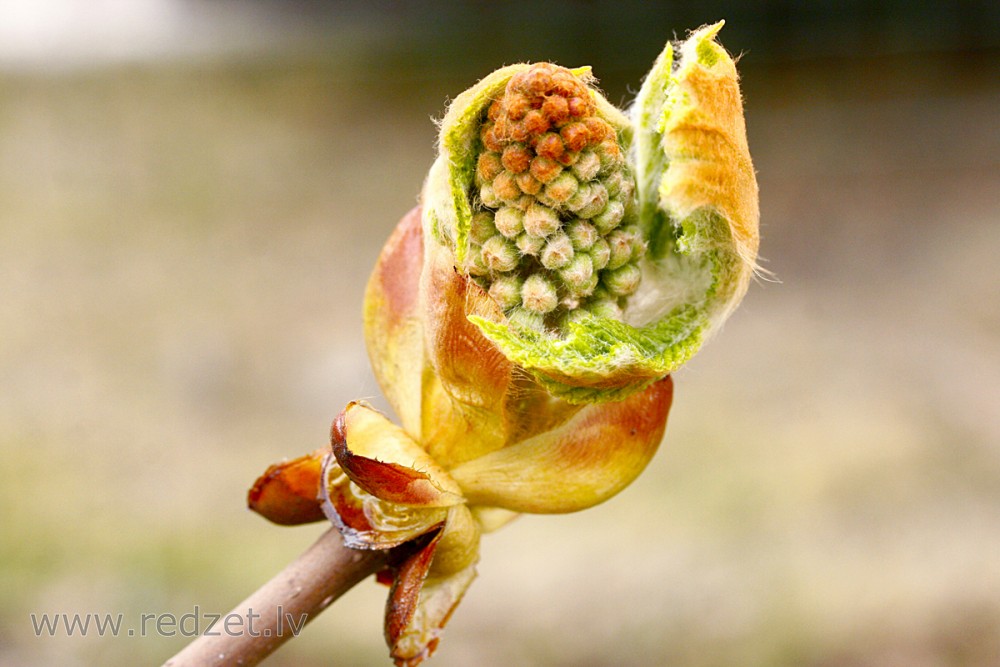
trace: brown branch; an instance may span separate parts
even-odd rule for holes
[[[352,587],[381,568],[386,558],[385,552],[357,550],[345,547],[337,529],[331,529],[273,578],[238,605],[212,628],[212,634],[201,635],[165,663],[162,667],[199,667],[207,665],[256,665],[300,631],[303,625],[313,619],[335,600]]]

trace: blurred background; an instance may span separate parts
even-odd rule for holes
[[[123,613],[126,629],[143,614],[224,613],[313,541],[323,527],[277,528],[245,510],[245,489],[268,464],[324,444],[331,420],[350,399],[378,396],[365,355],[360,321],[362,286],[386,236],[412,204],[434,155],[435,125],[447,100],[499,65],[528,59],[592,66],[610,100],[627,105],[664,42],[704,23],[728,19],[720,41],[740,58],[750,143],[760,181],[764,265],[781,281],[756,283],[725,331],[676,377],[676,399],[662,450],[638,482],[607,504],[573,516],[523,518],[484,541],[479,577],[449,625],[433,665],[917,666],[1000,665],[1000,120],[1000,6],[993,2],[832,1],[475,3],[6,0],[0,3],[0,458],[0,665],[157,665],[188,642],[184,637],[35,637],[30,613]],[[386,589],[370,582],[359,585],[271,659],[273,665],[386,665],[380,622]]]

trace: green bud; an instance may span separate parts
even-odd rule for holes
[[[526,231],[530,234],[537,237],[546,237],[557,231],[561,225],[558,215],[551,208],[535,203],[530,206],[526,212],[523,223]]]
[[[576,192],[579,186],[579,182],[572,173],[565,171],[547,185],[544,190],[546,196],[552,200],[561,204],[566,203]]]
[[[600,158],[592,151],[587,150],[580,153],[577,161],[572,167],[572,171],[581,182],[586,182],[591,180],[597,176],[600,168]]]
[[[537,256],[541,251],[545,243],[545,239],[541,237],[533,236],[525,232],[517,236],[516,243],[517,247],[523,255]]]
[[[590,223],[584,220],[575,220],[565,228],[575,250],[586,250],[592,247],[594,243],[599,237],[597,229]]]
[[[565,284],[570,293],[577,297],[589,295],[597,284],[597,275],[594,270],[592,258],[584,252],[576,255],[566,267],[559,271],[559,276]]]
[[[617,302],[611,299],[601,299],[593,301],[588,304],[587,309],[593,316],[618,320],[622,318],[623,313],[622,309],[618,306]]]
[[[591,219],[597,229],[602,235],[606,235],[619,226],[624,216],[625,208],[623,203],[620,200],[614,199],[609,201],[605,209]]]
[[[513,270],[518,265],[519,253],[513,244],[501,235],[497,234],[488,240],[483,244],[481,253],[483,261],[490,270],[497,272],[505,272]]]
[[[593,187],[591,183],[581,183],[573,197],[566,203],[566,207],[574,213],[585,207],[591,199]]]
[[[618,296],[628,296],[634,293],[638,288],[641,278],[641,272],[637,265],[633,264],[627,264],[619,268],[603,272],[602,277],[603,283],[612,294]]]
[[[552,270],[556,270],[568,265],[573,258],[574,254],[573,246],[569,237],[564,232],[559,232],[549,237],[545,246],[540,255],[540,261],[545,268]]]
[[[496,208],[500,206],[501,202],[495,193],[491,184],[483,184],[479,191],[479,197],[483,206],[490,208]]]
[[[607,241],[603,238],[598,238],[594,243],[589,252],[592,259],[594,270],[597,271],[604,269],[608,264],[610,257],[610,247]]]
[[[504,275],[497,278],[492,284],[489,289],[489,294],[505,312],[521,304],[521,295],[522,281],[517,275]]]
[[[513,207],[506,206],[498,210],[493,221],[496,230],[509,239],[515,239],[523,230],[524,213],[520,210]]]
[[[634,189],[634,183],[628,173],[622,170],[617,170],[610,173],[602,179],[610,196],[625,201],[631,197]]]
[[[525,308],[536,313],[545,314],[555,309],[558,305],[558,296],[557,291],[553,284],[542,274],[537,273],[528,277],[522,285],[521,296],[522,302]]]
[[[545,330],[544,317],[541,313],[534,312],[522,307],[517,307],[507,314],[509,324],[516,329],[539,331],[540,332]]]
[[[472,217],[470,229],[470,240],[475,244],[480,245],[497,233],[494,224],[493,215],[487,211],[482,211],[477,213]]]
[[[475,277],[487,276],[490,273],[489,268],[484,262],[482,254],[481,247],[477,246],[473,246],[467,258],[467,262],[466,269],[469,274]]]
[[[614,231],[606,237],[610,250],[610,254],[607,268],[611,270],[617,269],[630,261],[633,251],[633,235],[623,230],[619,229]]]
[[[608,194],[604,185],[599,182],[591,183],[591,191],[588,201],[574,212],[581,218],[589,219],[597,215],[603,211],[608,203]]]

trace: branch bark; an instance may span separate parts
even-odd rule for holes
[[[296,636],[302,627],[349,589],[381,568],[386,560],[386,552],[357,550],[345,546],[338,531],[332,527],[304,552],[275,576],[233,609],[226,618],[242,618],[234,631],[230,632],[219,623],[211,636],[201,635],[165,663],[162,667],[199,667],[207,665],[234,665],[249,666],[258,664],[290,638]]]

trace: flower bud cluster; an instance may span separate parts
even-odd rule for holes
[[[503,96],[490,105],[481,123],[480,138],[482,146],[476,165],[474,202],[467,270],[491,295],[515,324],[536,329],[552,328],[589,314],[620,319],[625,299],[636,291],[641,276],[637,263],[645,251],[645,243],[633,218],[634,182],[613,127],[598,115],[594,100],[584,81],[565,68],[541,62],[511,77]]]

